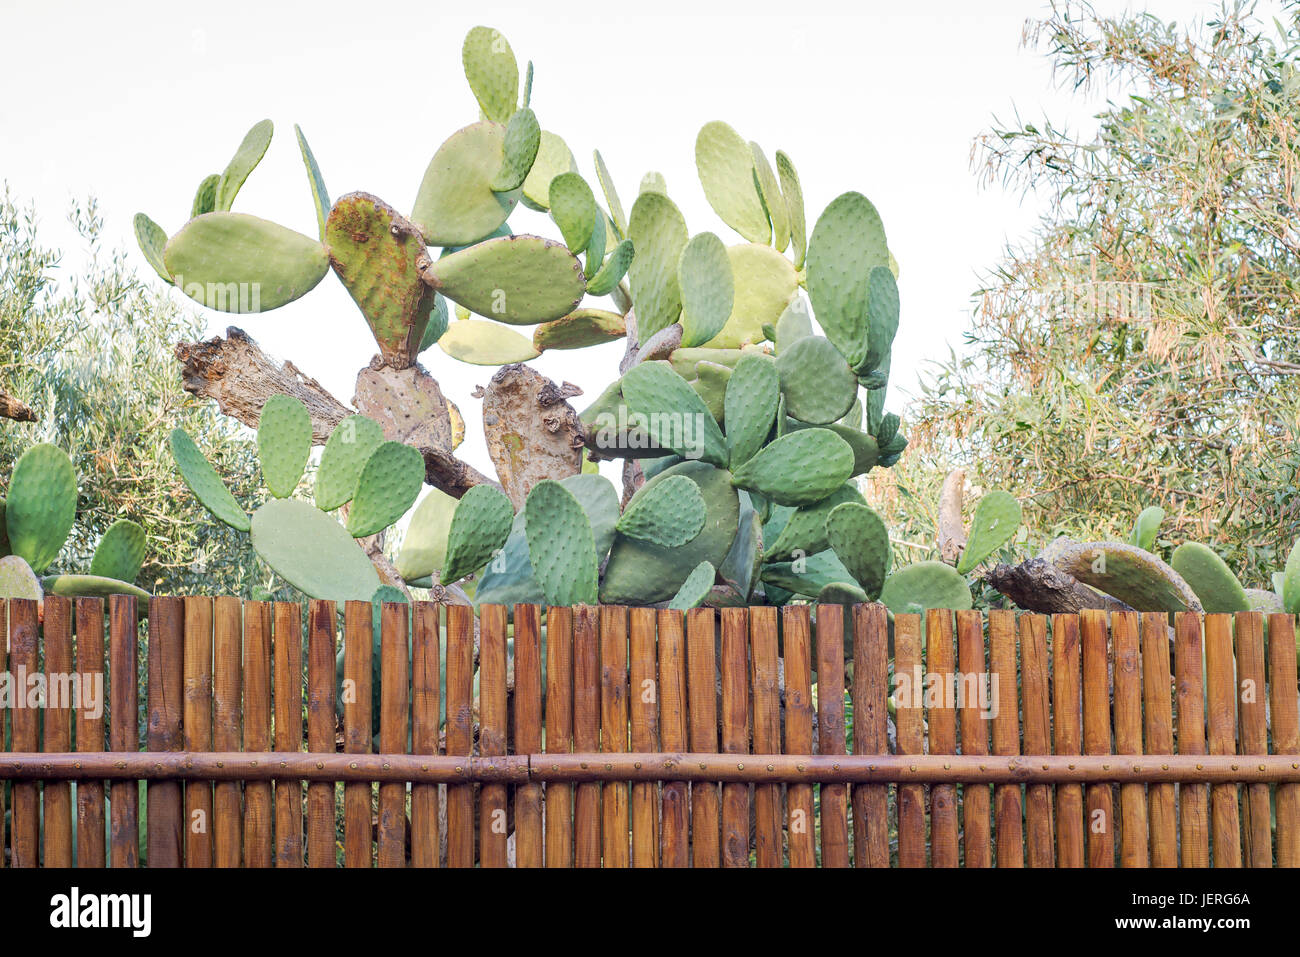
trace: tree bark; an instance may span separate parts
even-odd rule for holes
[[[962,516],[962,510],[966,472],[961,469],[955,469],[948,474],[943,484],[940,499],[938,530],[938,543],[941,560],[949,564],[956,564],[966,544],[966,536]]]
[[[1033,558],[1015,566],[1000,564],[994,567],[986,577],[988,583],[1023,610],[1042,613],[1075,613],[1084,609],[1102,609],[1108,611],[1133,611],[1127,604],[1093,589],[1041,558]]]
[[[28,406],[4,391],[0,391],[0,417],[22,422],[31,422],[36,420],[36,413]]]

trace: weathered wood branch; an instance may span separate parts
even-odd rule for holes
[[[956,564],[966,544],[966,537],[962,516],[964,489],[966,474],[963,469],[956,469],[947,474],[941,490],[937,536],[941,560],[949,564]]]
[[[31,408],[6,392],[0,391],[0,417],[23,422],[31,422],[36,420],[36,414]]]
[[[1084,609],[1103,609],[1107,611],[1133,611],[1131,607],[1084,584],[1042,558],[1033,558],[1015,566],[1000,563],[985,576],[988,583],[1020,608],[1029,611],[1043,613],[1075,613]]]

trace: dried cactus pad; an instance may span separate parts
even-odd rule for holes
[[[363,415],[352,415],[343,419],[333,431],[325,444],[314,485],[314,495],[317,506],[326,512],[335,509],[352,500],[362,471],[371,455],[384,441],[383,430],[379,423]]]
[[[267,400],[260,414],[257,436],[259,459],[262,471],[268,489],[276,498],[287,498],[293,493],[302,477],[312,446],[313,431],[309,412],[302,400],[286,395],[274,395]]]
[[[704,501],[697,485],[688,477],[678,475],[651,486],[643,486],[630,499],[617,524],[617,530],[624,535],[666,547],[674,547],[684,545],[693,540],[703,528],[706,518]]]
[[[519,92],[519,71],[516,59],[506,38],[497,30],[484,26],[475,26],[466,36],[462,49],[462,61],[466,77],[484,115],[497,122],[504,123],[516,109]]]
[[[450,136],[436,151],[427,168],[417,194],[410,218],[423,231],[426,241],[432,246],[462,246],[479,241],[502,225],[517,203],[519,191],[495,192],[492,187],[504,160],[505,127],[491,121],[481,121],[463,128]]]
[[[378,446],[365,463],[358,480],[347,521],[347,529],[356,539],[375,534],[392,525],[408,511],[418,498],[425,476],[424,460],[420,452],[412,446],[389,440]]]
[[[972,608],[971,592],[965,580],[952,567],[937,561],[926,561],[905,566],[888,577],[879,598],[893,614],[921,614],[930,609],[964,610]]]
[[[368,557],[343,527],[328,514],[305,502],[293,499],[271,499],[254,513],[251,522],[251,542],[258,554],[273,570],[290,584],[311,597],[339,601],[351,600],[368,601],[380,584],[378,573]]]
[[[1050,560],[1057,568],[1123,602],[1138,611],[1202,611],[1202,606],[1194,591],[1174,569],[1154,555],[1134,546],[1117,542],[1069,542],[1053,548]]]
[[[250,531],[250,520],[220,477],[189,435],[182,428],[175,428],[170,435],[170,447],[184,481],[202,505],[217,519],[239,531]]]
[[[864,504],[847,502],[835,507],[826,517],[826,531],[828,540],[836,555],[868,596],[874,600],[881,592],[890,566],[891,550],[887,528],[877,513]]]
[[[415,362],[437,294],[422,279],[418,266],[429,258],[419,230],[405,218],[373,195],[357,192],[339,198],[328,216],[326,232],[332,267],[366,319],[386,361],[397,369],[406,368]]]
[[[329,268],[328,248],[321,242],[269,221],[243,213],[213,212],[191,220],[167,242],[163,256],[167,275],[188,296],[206,307],[229,313],[270,311],[299,298],[317,286]]]
[[[775,440],[733,472],[733,482],[736,486],[759,493],[777,504],[797,506],[809,505],[820,501],[842,486],[853,472],[854,456],[851,447],[840,437],[827,429],[813,428],[790,433]]]
[[[967,574],[1011,539],[1021,522],[1022,510],[1018,501],[1006,491],[994,490],[983,497],[977,505],[971,524],[968,540],[956,569],[961,574]]]
[[[145,602],[152,597],[147,591],[129,582],[102,576],[69,574],[65,575],[47,576],[41,580],[41,585],[47,593],[71,598],[75,597],[106,598],[112,595],[128,595]]]
[[[818,321],[826,335],[855,369],[865,360],[869,347],[868,299],[872,270],[878,266],[888,267],[889,257],[883,224],[874,206],[860,193],[848,192],[833,200],[819,218],[810,240],[807,262],[807,289]]]
[[[672,610],[686,610],[700,606],[709,595],[716,577],[716,571],[709,562],[703,561],[693,569],[667,607]]]
[[[1211,549],[1202,543],[1188,542],[1180,545],[1171,556],[1170,565],[1193,590],[1206,613],[1228,613],[1250,610],[1251,606],[1249,598],[1240,582],[1222,559]]]
[[[146,546],[146,533],[140,525],[127,519],[121,519],[112,524],[101,539],[93,555],[90,570],[90,575],[130,582],[137,577],[144,561]]]
[[[525,506],[526,523],[525,528],[530,560],[534,574],[549,605],[564,606],[596,603],[598,587],[598,558],[591,526],[586,514],[575,496],[555,480],[546,479],[540,482],[529,492]]]
[[[25,560],[18,555],[8,555],[0,559],[0,599],[25,599],[39,601],[44,597],[42,588],[39,580]]]
[[[75,521],[77,492],[75,471],[67,455],[55,446],[43,443],[29,447],[19,459],[12,472],[6,503],[5,520],[12,553],[24,559],[38,575],[43,572],[59,554]]]
[[[509,324],[524,325],[557,319],[573,311],[584,296],[586,286],[580,263],[564,245],[535,236],[521,235],[491,239],[441,258],[430,265],[424,272],[424,280],[447,297],[479,315]]]
[[[504,545],[509,535],[514,516],[510,500],[503,492],[489,485],[476,485],[468,490],[461,498],[451,523],[448,538],[446,563],[442,578],[443,584],[450,584],[478,570]]]

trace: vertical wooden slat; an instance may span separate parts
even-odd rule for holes
[[[44,652],[46,699],[43,715],[44,751],[57,753],[71,750],[72,721],[69,680],[73,672],[72,627],[72,604],[69,598],[50,595],[44,599]],[[67,868],[73,865],[71,784],[67,781],[46,781],[43,786],[44,866]]]
[[[1268,735],[1266,705],[1267,698],[1262,616],[1258,611],[1235,615],[1237,681],[1240,721],[1240,754],[1245,755],[1263,755],[1268,753]],[[1273,866],[1270,787],[1267,783],[1247,785],[1244,815],[1245,857],[1249,867],[1267,867]]]
[[[136,598],[124,595],[112,595],[109,599],[109,640],[110,748],[115,751],[134,751],[139,749],[137,679],[137,615]],[[137,782],[114,780],[110,786],[110,865],[115,868],[133,868],[139,865],[139,844],[138,821],[139,788]],[[10,624],[12,663],[16,668],[18,644],[12,641],[15,618],[20,606],[11,602]],[[14,786],[14,820],[16,829],[18,787]],[[14,747],[18,747],[18,724],[14,721]]]
[[[1173,736],[1170,657],[1167,617],[1164,613],[1142,613],[1140,617],[1146,754],[1158,761],[1158,756],[1173,754]],[[1175,807],[1175,785],[1171,783],[1152,783],[1148,789],[1148,813],[1150,836],[1150,866],[1163,868],[1177,866],[1177,821]]]
[[[242,742],[241,698],[242,614],[239,599],[224,595],[214,600],[213,749],[220,752],[235,752],[240,750]],[[216,783],[214,794],[214,864],[221,868],[238,868],[242,859],[242,798],[240,782],[226,781]]]
[[[184,698],[183,733],[185,750],[203,752],[212,750],[212,698],[213,608],[212,599],[204,597],[185,597],[184,602]],[[185,863],[190,868],[212,867],[213,841],[213,785],[209,782],[190,781],[185,783]]]
[[[658,611],[658,649],[660,724],[662,748],[667,754],[685,752],[688,747],[688,724],[686,706],[686,653],[683,614],[680,610],[665,609]],[[661,863],[664,868],[684,868],[689,866],[689,784],[683,781],[665,781],[662,788]]]
[[[104,606],[101,598],[78,598],[76,602],[76,667],[83,696],[76,720],[76,749],[80,752],[96,752],[105,749],[104,697],[105,655],[103,619]],[[77,785],[77,866],[83,868],[103,868],[106,862],[104,786],[102,781],[83,779]],[[94,693],[98,708],[88,708],[85,695],[88,691]],[[3,718],[4,710],[0,707],[0,743],[4,738]],[[4,650],[0,647],[0,673],[5,673]],[[0,823],[0,856],[3,856],[3,825]],[[0,820],[4,819],[3,798],[0,796]]]
[[[956,750],[956,714],[953,706],[954,686],[953,620],[951,611],[930,608],[926,613],[926,680],[923,686],[929,693],[932,681],[937,682],[938,701],[928,707],[929,735],[929,752],[933,755],[954,754]],[[955,786],[951,784],[931,784],[930,789],[931,827],[931,861],[934,868],[949,868],[958,866],[958,824]]]
[[[961,751],[965,755],[987,756],[989,752],[987,719],[983,713],[986,704],[991,707],[994,703],[985,660],[984,630],[981,615],[977,610],[957,611],[958,666],[961,685],[960,736]],[[988,784],[965,784],[962,791],[964,866],[985,868],[993,866],[990,823],[990,789]]]
[[[1070,614],[1052,615],[1052,672],[1053,684],[1052,705],[1055,754],[1060,755],[1076,755],[1081,753],[1080,640],[1078,615]],[[1077,868],[1085,865],[1082,785],[1062,782],[1056,789],[1057,866]]]
[[[380,748],[382,754],[406,754],[410,712],[409,679],[410,646],[408,626],[409,604],[402,602],[382,602],[381,607],[381,675]],[[399,781],[380,782],[378,793],[377,861],[380,868],[402,868],[406,862],[406,783]]]
[[[725,608],[721,610],[720,668],[721,740],[722,754],[746,755],[749,750],[749,717],[748,610],[743,608]],[[721,849],[723,867],[749,867],[750,797],[748,783],[730,782],[722,785]]]
[[[474,608],[466,605],[448,605],[447,610],[447,653],[446,676],[447,712],[446,731],[446,755],[470,757],[473,747],[473,710],[472,701]],[[447,865],[453,868],[474,867],[475,861],[473,783],[466,783],[447,786]]]
[[[302,607],[296,602],[275,602],[273,609],[274,710],[273,750],[283,752],[301,751],[303,737],[302,670]],[[281,779],[274,783],[275,863],[277,867],[301,868],[304,862],[303,849],[303,795],[301,782]]]
[[[921,755],[924,748],[924,714],[921,702],[921,688],[915,685],[921,678],[921,616],[913,614],[900,614],[895,616],[894,636],[896,700],[896,750],[899,755]],[[898,823],[898,864],[904,868],[924,868],[926,864],[925,790],[921,783],[898,784],[896,791]]]
[[[818,689],[817,703],[819,752],[823,755],[844,755],[847,748],[844,708],[845,690],[844,659],[844,606],[836,604],[817,605],[817,667]],[[848,795],[847,786],[841,783],[822,783],[820,787],[821,863],[823,867],[849,867],[849,851],[847,805]]]
[[[317,753],[331,753],[335,751],[336,707],[336,607],[333,601],[314,599],[308,605],[307,650],[307,734],[309,751]],[[306,847],[309,867],[317,868],[333,868],[337,866],[336,840],[336,790],[333,782],[318,781],[307,784],[307,822]],[[295,670],[295,675],[301,675],[300,668]]]
[[[483,757],[499,756],[506,754],[507,724],[507,609],[503,605],[485,605],[480,607],[480,720],[479,749]],[[499,782],[485,782],[480,786],[479,831],[480,865],[485,868],[502,868],[507,866],[507,786]]]
[[[373,733],[373,615],[371,602],[354,600],[344,603],[344,679],[343,696],[345,753],[364,754],[371,752]],[[344,784],[344,865],[349,868],[369,868],[372,864],[372,786],[370,782],[354,781]]]
[[[622,606],[602,606],[600,613],[601,752],[626,752],[628,737],[628,660],[627,609]],[[629,863],[630,822],[628,783],[612,782],[602,786],[603,862],[604,867],[626,868]]]
[[[573,609],[566,607],[548,607],[547,614],[545,748],[547,752],[565,754],[571,751],[573,724]],[[545,863],[548,868],[570,868],[573,864],[573,786],[565,783],[552,782],[545,785]]]
[[[785,683],[785,703],[786,725],[785,753],[795,755],[813,754],[813,707],[811,689],[812,650],[809,605],[790,605],[782,608],[781,613]],[[800,782],[788,784],[786,794],[787,803],[786,820],[789,863],[792,868],[811,868],[816,866],[815,829],[813,784]]]
[[[888,753],[887,723],[888,675],[888,631],[887,610],[883,604],[854,605],[853,614],[853,751],[859,755]],[[853,787],[852,801],[854,809],[854,862],[857,867],[889,867],[888,784],[858,784]]]
[[[1278,754],[1300,754],[1300,718],[1297,701],[1297,671],[1295,625],[1293,615],[1271,614],[1269,618],[1269,671],[1271,712],[1274,752]],[[1300,868],[1300,783],[1282,783],[1276,789],[1277,845],[1276,862],[1279,867]]]
[[[516,754],[534,754],[542,750],[542,727],[540,607],[530,604],[515,604],[514,609],[514,663],[515,685],[514,709],[515,725],[514,749]],[[515,801],[516,866],[520,868],[537,868],[543,866],[542,784],[534,782],[516,787]],[[433,672],[435,690],[437,686],[437,668]]]
[[[271,746],[271,602],[249,601],[244,607],[244,752],[267,752]],[[244,845],[245,867],[268,868],[273,864],[272,841],[272,786],[270,781],[250,781],[245,784]]]
[[[1136,612],[1111,612],[1113,659],[1115,748],[1118,755],[1139,755],[1143,753],[1141,681],[1138,618]],[[1121,837],[1120,860],[1122,868],[1147,867],[1149,859],[1146,787],[1141,783],[1127,783],[1120,787],[1121,815]]]
[[[0,674],[8,674],[9,614],[9,600],[0,598],[0,637]],[[6,848],[8,848],[6,820],[6,782],[0,782],[0,870],[7,866]],[[8,715],[8,709],[0,703],[0,754],[6,751]]]
[[[30,868],[40,866],[40,805],[39,784],[34,781],[14,781],[11,787],[12,802],[11,813],[11,865],[16,868]],[[39,673],[37,602],[26,599],[11,599],[9,621],[10,663],[17,687],[26,688],[29,680]],[[17,752],[35,752],[39,750],[39,710],[26,705],[27,701],[14,697],[12,717],[12,749]],[[129,681],[134,689],[136,676],[132,670]],[[137,745],[133,740],[130,749],[135,750]]]
[[[1205,619],[1205,660],[1206,664],[1209,736],[1208,742],[1210,755],[1232,755],[1236,753],[1236,689],[1232,635],[1232,616],[1228,614],[1208,614]],[[1242,867],[1239,812],[1238,787],[1236,783],[1218,783],[1211,788],[1211,817],[1214,863],[1216,867]]]
[[[150,751],[180,751],[183,747],[182,723],[183,715],[183,600],[178,597],[157,597],[149,600],[148,686],[148,720],[147,743]],[[154,780],[147,785],[147,863],[150,868],[180,867],[183,863],[181,782],[174,780]]]
[[[996,756],[1014,756],[1020,753],[1020,728],[1015,636],[1016,614],[1013,610],[999,609],[989,611],[989,654],[991,687],[995,694],[996,712],[992,720],[992,751]],[[1001,784],[994,787],[995,831],[997,866],[1001,868],[1024,868],[1024,843],[1021,790],[1018,784]]]
[[[691,751],[698,753],[716,753],[718,749],[718,724],[716,680],[715,611],[707,608],[693,608],[686,615],[687,643],[688,702]],[[697,867],[720,867],[720,847],[719,843],[721,810],[718,785],[708,782],[695,781],[691,788],[691,824],[692,866]]]
[[[756,754],[779,754],[781,749],[778,656],[777,609],[771,606],[750,608],[750,636],[753,704],[753,749]],[[781,786],[777,784],[755,784],[754,799],[756,827],[755,857],[758,867],[781,867],[783,854],[781,828]]]
[[[633,752],[646,753],[658,750],[658,703],[659,693],[656,665],[655,609],[635,608],[630,610],[629,661],[630,748]],[[637,782],[631,788],[632,866],[650,868],[657,866],[659,809],[658,802],[658,784],[651,782]]]
[[[1111,701],[1107,623],[1106,611],[1087,609],[1080,612],[1083,671],[1083,731],[1084,753],[1098,755],[1111,754]],[[1086,788],[1086,808],[1087,862],[1089,867],[1113,867],[1115,850],[1115,819],[1111,783],[1092,783]]]
[[[415,754],[434,755],[438,753],[441,704],[440,679],[440,609],[438,604],[421,600],[415,603],[413,611],[412,688],[412,750]],[[434,868],[439,865],[440,845],[438,785],[415,783],[411,789],[411,865],[420,868]],[[347,792],[345,787],[345,818]],[[366,796],[368,809],[368,786]]]
[[[1202,625],[1199,614],[1183,612],[1175,615],[1175,667],[1178,715],[1177,738],[1179,754],[1202,755],[1206,753],[1203,677]],[[1209,867],[1208,785],[1183,781],[1179,786],[1180,852],[1181,865],[1185,867]]]
[[[575,752],[589,753],[599,751],[600,701],[599,651],[600,647],[599,611],[598,607],[582,605],[573,608],[573,746]],[[601,858],[601,785],[596,782],[583,782],[576,785],[574,798],[575,866],[582,868],[600,867]]]
[[[1045,616],[1025,613],[1019,619],[1022,707],[1024,725],[1023,750],[1026,755],[1044,756],[1051,753],[1051,734]],[[1055,862],[1055,829],[1051,784],[1027,784],[1025,794],[1026,861],[1030,868],[1052,868]]]

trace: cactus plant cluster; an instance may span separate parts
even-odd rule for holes
[[[75,526],[77,487],[75,470],[67,454],[55,446],[43,443],[30,446],[17,460],[8,483],[6,498],[0,498],[0,597],[40,600],[47,594],[69,597],[105,597],[112,594],[126,594],[148,600],[149,593],[133,584],[144,562],[147,538],[140,524],[121,518],[107,529],[93,553],[90,568],[84,573],[48,573]]]

